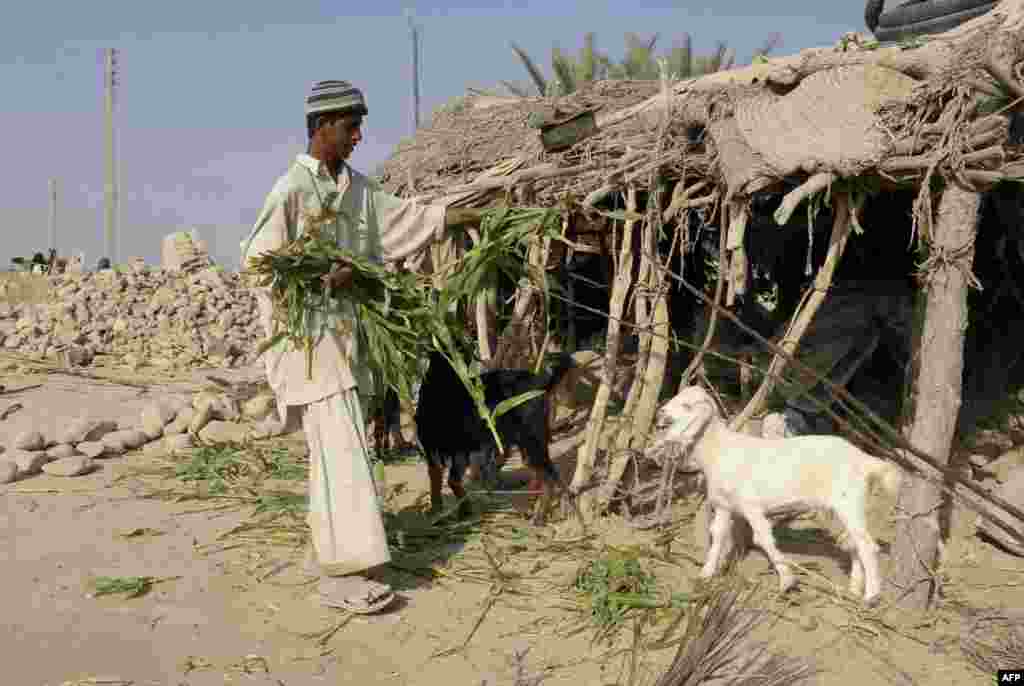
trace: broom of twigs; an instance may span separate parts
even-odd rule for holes
[[[1024,664],[1024,630],[1021,626],[1022,616],[1011,617],[999,612],[994,612],[974,619],[960,640],[960,648],[967,660],[979,670],[988,674],[994,674],[999,670]],[[988,624],[989,631],[983,634],[981,630],[983,624]]]
[[[808,661],[772,652],[768,643],[751,641],[750,635],[770,614],[766,611],[750,607],[757,593],[757,587],[745,589],[735,576],[723,581],[686,610],[686,620],[678,651],[669,669],[655,682],[655,686],[698,686],[715,681],[742,686],[791,686],[804,683],[819,672]]]
[[[392,273],[376,262],[338,246],[337,236],[330,227],[337,215],[327,211],[307,218],[304,234],[280,249],[263,253],[249,260],[248,273],[256,277],[259,287],[270,287],[274,313],[274,332],[257,349],[258,355],[285,341],[306,352],[307,378],[311,379],[314,347],[334,320],[349,334],[356,336],[360,350],[364,350],[378,392],[390,386],[407,402],[412,402],[412,385],[419,372],[419,362],[433,350],[441,352],[466,387],[502,450],[494,423],[498,416],[538,394],[534,391],[504,401],[491,412],[486,408],[482,383],[470,372],[472,341],[453,313],[502,273],[516,283],[527,278],[544,290],[544,282],[525,258],[527,242],[534,234],[559,239],[557,209],[497,207],[483,215],[479,241],[462,257],[440,289],[434,292],[427,280],[413,273]],[[332,293],[321,280],[341,258],[348,261],[354,270],[351,286],[342,294]]]

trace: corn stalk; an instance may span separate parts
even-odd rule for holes
[[[312,379],[312,357],[316,343],[326,332],[330,318],[344,314],[346,305],[351,307],[347,334],[359,337],[360,349],[365,351],[378,391],[393,387],[405,401],[412,401],[411,387],[421,360],[435,350],[441,352],[469,392],[499,446],[503,450],[494,422],[499,416],[533,396],[529,393],[504,401],[491,412],[486,407],[482,382],[471,374],[467,353],[473,346],[457,318],[458,304],[467,302],[502,273],[516,280],[534,275],[524,267],[525,244],[535,233],[556,236],[557,210],[497,208],[483,216],[478,242],[460,258],[444,264],[444,278],[434,282],[435,290],[426,287],[431,283],[413,273],[397,273],[340,247],[334,233],[324,227],[334,216],[310,217],[304,234],[279,250],[267,252],[251,260],[249,271],[259,279],[259,286],[270,287],[274,305],[275,331],[259,348],[259,354],[285,340],[307,355],[307,378]],[[338,298],[323,286],[321,280],[341,258],[353,265],[353,284]]]

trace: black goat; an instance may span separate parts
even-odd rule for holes
[[[463,500],[459,512],[460,517],[468,513],[463,478],[472,454],[494,454],[496,447],[493,436],[479,414],[470,394],[442,354],[434,350],[420,392],[415,417],[418,439],[428,465],[432,509],[440,509],[444,464],[449,466],[448,484],[455,496]],[[483,373],[480,378],[485,389],[485,405],[492,411],[500,402],[534,390],[542,390],[545,394],[527,400],[498,417],[495,424],[504,447],[520,447],[532,476],[528,490],[543,489],[543,495],[535,516],[535,522],[541,522],[559,479],[559,473],[549,456],[548,393],[573,365],[572,356],[560,353],[558,364],[550,373],[537,375],[525,370],[494,370]]]

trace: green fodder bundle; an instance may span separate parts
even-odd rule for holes
[[[324,334],[330,317],[339,315],[348,334],[355,335],[366,356],[378,392],[390,386],[407,402],[411,401],[413,380],[419,375],[419,363],[434,350],[440,351],[454,368],[497,438],[492,420],[528,397],[512,398],[490,414],[486,409],[482,385],[470,372],[472,341],[453,312],[496,281],[502,273],[515,282],[526,279],[543,284],[539,274],[532,274],[526,258],[527,240],[534,234],[558,239],[556,210],[514,209],[502,207],[486,213],[481,223],[480,239],[458,262],[439,290],[433,290],[428,279],[412,273],[397,273],[339,246],[335,234],[324,227],[335,217],[328,213],[308,220],[305,233],[279,250],[267,252],[251,259],[247,272],[255,276],[260,287],[270,287],[274,313],[274,332],[259,348],[260,353],[286,339],[307,354],[307,378],[311,378],[314,343]],[[343,293],[333,294],[321,282],[340,258],[353,266],[352,284]]]

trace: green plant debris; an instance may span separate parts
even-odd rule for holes
[[[601,628],[608,628],[620,625],[631,609],[652,609],[664,607],[664,603],[655,596],[655,577],[644,569],[636,557],[610,550],[606,555],[590,561],[578,573],[574,589],[587,596],[591,619]]]
[[[123,594],[128,599],[141,597],[147,594],[154,585],[179,578],[179,577],[158,578],[149,576],[137,576],[119,577],[97,576],[92,583],[94,597]]]
[[[231,446],[203,446],[193,452],[189,461],[177,467],[174,475],[184,482],[206,482],[208,493],[215,495],[224,494],[228,489],[228,483],[250,473],[251,467],[240,458],[238,449]]]
[[[284,480],[305,480],[308,475],[308,467],[295,461],[291,453],[287,448],[280,446],[275,446],[265,453],[261,452],[257,456],[266,477]]]
[[[305,495],[291,494],[263,494],[258,497],[254,514],[263,514],[270,513],[300,515],[308,511],[308,500]]]
[[[156,529],[145,527],[135,528],[118,534],[118,538],[131,540],[142,539],[146,539],[158,536],[164,535],[165,532]]]

